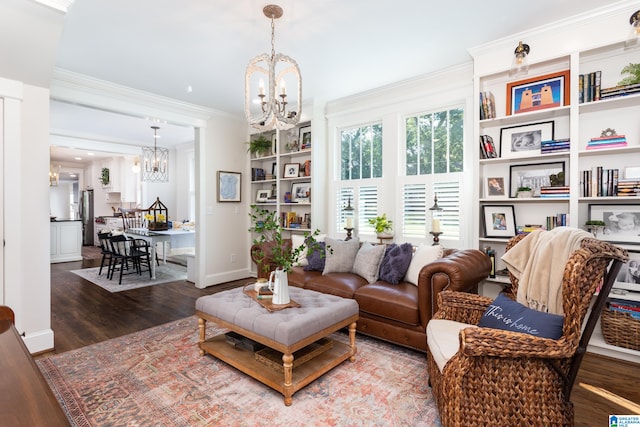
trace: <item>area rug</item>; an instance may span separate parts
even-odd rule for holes
[[[103,270],[101,275],[98,275],[99,267],[76,270],[71,270],[71,272],[99,286],[112,293],[149,286],[175,281],[186,280],[187,276],[187,270],[185,266],[169,263],[163,264],[162,262],[156,269],[156,279],[150,279],[148,271],[143,271],[142,275],[132,274],[127,274],[123,275],[122,284],[119,284],[119,277],[117,271],[114,275],[113,279],[109,280],[106,274],[106,266]]]
[[[73,426],[367,426],[441,426],[427,379],[425,355],[359,335],[357,339],[358,352],[356,362],[345,362],[293,395],[293,404],[288,407],[284,405],[282,395],[212,356],[200,356],[197,346],[197,318],[193,316],[136,333],[46,358],[37,360],[39,367],[70,420]],[[209,322],[207,329],[208,336],[223,332]],[[331,337],[346,343],[349,339],[345,333],[337,332]]]

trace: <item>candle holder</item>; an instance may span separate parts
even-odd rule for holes
[[[433,235],[433,244],[431,245],[438,245],[439,243],[439,236],[444,233],[441,232],[437,232],[431,231],[430,234]]]
[[[345,227],[344,229],[347,231],[347,235],[345,239],[345,241],[351,240],[352,238],[352,232],[353,228],[349,228]]]

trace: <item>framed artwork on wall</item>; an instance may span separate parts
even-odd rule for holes
[[[299,183],[293,183],[291,191],[292,197],[292,201],[299,203],[306,203],[310,202],[311,192],[311,182],[301,182]]]
[[[565,161],[544,163],[532,164],[510,165],[510,182],[509,186],[510,190],[509,197],[513,198],[517,197],[517,190],[521,187],[526,187],[530,188],[534,196],[538,196],[540,192],[540,187],[551,186],[551,175],[555,175],[565,171]]]
[[[298,163],[285,163],[283,171],[283,178],[297,178],[299,175],[300,164]]]
[[[217,202],[241,202],[241,173],[239,172],[217,171]]]
[[[589,204],[588,209],[588,216],[589,220],[599,220],[604,222],[604,228],[602,232],[597,234],[599,239],[615,243],[624,243],[640,245],[640,204],[623,204],[619,205],[609,204]]]

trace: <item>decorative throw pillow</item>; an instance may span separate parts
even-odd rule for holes
[[[301,234],[292,234],[291,238],[292,242],[292,251],[304,244],[306,244],[306,247],[298,257],[298,262],[294,265],[303,266],[308,265],[307,254],[309,250],[308,243],[308,238]],[[326,234],[321,234],[314,237],[317,242],[322,242],[326,236]]]
[[[404,280],[417,286],[420,271],[422,267],[442,257],[443,255],[443,247],[440,245],[435,245],[421,244],[416,250],[413,256],[406,274]]]
[[[318,271],[323,272],[325,265],[325,242],[318,242],[312,246],[314,247],[309,248],[307,252],[307,265],[303,267],[305,271]]]
[[[486,327],[517,332],[526,333],[544,338],[559,339],[562,335],[562,331],[564,318],[560,315],[538,311],[527,307],[517,302],[512,300],[503,294],[499,294],[482,316],[478,325],[480,327]]]
[[[380,280],[393,284],[398,284],[404,277],[412,259],[413,251],[413,247],[411,243],[405,243],[398,245],[395,243],[387,246],[386,251],[381,263],[378,276]]]
[[[329,238],[325,238],[326,250],[325,267],[323,271],[323,275],[334,272],[351,272],[359,247],[359,240],[356,236],[356,238],[346,241]]]
[[[375,245],[375,246],[368,242],[364,242],[361,246],[356,255],[352,270],[352,272],[362,277],[368,281],[368,283],[374,283],[378,278],[378,273],[381,261],[385,253],[385,245]]]

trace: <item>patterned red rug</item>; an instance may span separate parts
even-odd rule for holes
[[[211,356],[200,356],[197,346],[197,317],[191,317],[136,333],[36,361],[74,426],[272,426],[276,425],[297,426],[389,426],[440,426],[437,410],[427,383],[425,355],[359,335],[357,361],[345,362],[295,394],[290,408],[284,405],[282,395]],[[331,337],[347,343],[346,334],[336,333]],[[209,322],[207,334],[221,333]]]

